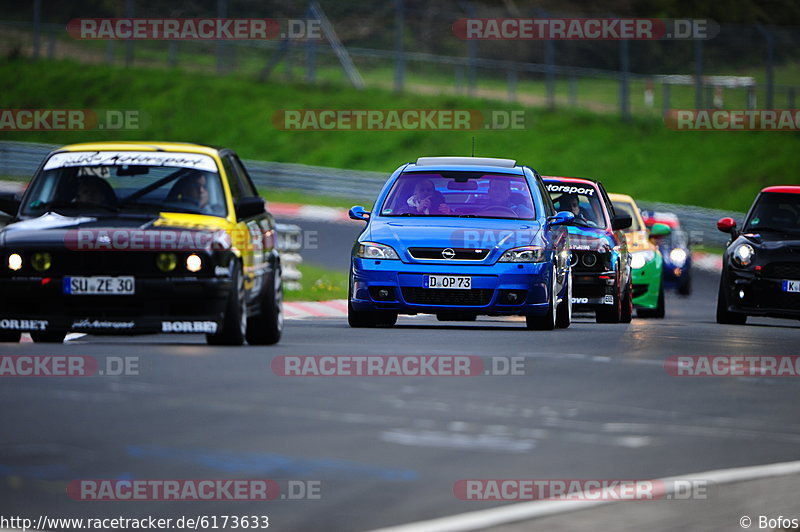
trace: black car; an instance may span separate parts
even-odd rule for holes
[[[68,332],[99,334],[205,333],[208,343],[217,345],[272,344],[280,339],[283,324],[280,256],[275,245],[275,224],[241,162],[233,151],[191,144],[120,142],[70,145],[48,154],[21,199],[7,195],[0,198],[0,209],[12,215],[12,222],[0,231],[0,341],[20,341],[21,333],[28,332],[35,342],[62,342]]]
[[[605,189],[599,181],[583,178],[545,176],[543,182],[557,210],[571,212],[575,217],[568,227],[570,237],[571,261],[573,274],[572,303],[576,311],[594,311],[597,323],[627,323],[631,321],[633,309],[633,295],[631,260],[624,231],[632,225],[632,217],[624,212],[615,212],[613,205]]]
[[[717,322],[724,324],[745,324],[748,316],[763,316],[800,319],[800,186],[772,186],[763,189],[756,199],[748,214],[741,230],[737,229],[736,222],[731,218],[723,218],[716,223],[719,230],[732,235],[725,251],[717,305]]]

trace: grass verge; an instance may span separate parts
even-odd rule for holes
[[[302,274],[302,289],[294,291],[284,291],[286,301],[322,301],[334,299],[346,299],[348,294],[348,277],[347,273],[330,270],[307,264],[300,264],[298,268]]]

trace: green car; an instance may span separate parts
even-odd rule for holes
[[[620,194],[609,194],[611,200],[616,211],[625,213],[631,216],[633,223],[626,233],[631,260],[633,299],[634,306],[637,310],[637,316],[641,318],[663,318],[665,314],[665,301],[662,271],[663,267],[663,257],[657,246],[649,240],[651,236],[656,237],[669,235],[672,229],[666,224],[657,223],[648,231],[641,217],[640,210],[631,196]]]

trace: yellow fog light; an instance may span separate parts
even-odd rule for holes
[[[33,255],[31,262],[34,269],[40,272],[46,271],[50,269],[52,265],[52,259],[50,254],[46,252],[38,252]]]
[[[186,268],[191,272],[198,272],[202,267],[202,260],[197,254],[192,254],[187,257],[186,262]]]
[[[172,271],[176,268],[177,264],[177,258],[175,254],[171,253],[159,253],[156,258],[156,264],[159,269],[164,272],[168,272]]]
[[[22,268],[22,257],[16,253],[12,253],[8,258],[8,266],[10,270],[17,271]]]

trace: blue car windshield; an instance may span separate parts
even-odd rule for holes
[[[400,175],[387,196],[380,211],[382,216],[418,216],[422,217],[445,216],[487,218],[524,219],[535,219],[536,211],[526,178],[521,175],[495,174],[471,171],[442,171],[429,173],[409,172]]]

